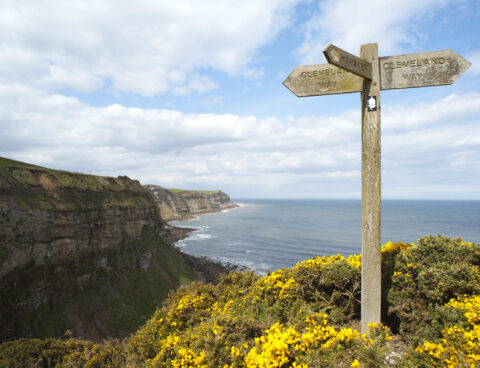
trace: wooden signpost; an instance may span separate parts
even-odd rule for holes
[[[324,54],[329,64],[309,65],[296,67],[285,80],[283,84],[296,95],[300,97],[361,92],[362,130],[362,277],[361,300],[361,331],[366,332],[370,322],[380,323],[381,315],[381,216],[381,131],[380,127],[381,115],[380,90],[434,86],[452,84],[472,64],[452,50],[450,50],[384,57],[378,57],[378,45],[374,43],[360,46],[360,58],[330,44],[325,48]]]
[[[314,96],[357,92],[361,92],[363,87],[363,78],[360,77],[345,70],[329,64],[321,64],[317,65],[297,66],[285,80],[283,84],[299,97]]]
[[[332,64],[349,71],[357,75],[368,79],[372,79],[372,64],[367,61],[357,57],[331,44],[330,44],[324,49],[324,54],[329,64]]]
[[[381,82],[381,90],[391,89],[408,88],[445,85],[452,84],[472,64],[452,50],[446,50],[442,51],[431,52],[383,57],[380,58]]]

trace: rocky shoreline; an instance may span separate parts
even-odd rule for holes
[[[167,222],[174,221],[183,221],[195,218],[195,216],[208,213],[220,212],[226,209],[238,207],[238,205],[230,200],[230,197],[222,191],[191,191],[187,190],[175,191],[154,185],[143,186],[147,189],[159,207],[162,219]],[[239,268],[234,265],[224,265],[205,257],[196,257],[183,252],[175,246],[177,242],[188,237],[191,232],[196,229],[176,227],[170,224],[166,224],[163,229],[162,237],[173,247],[187,264],[196,271],[199,280],[209,283],[216,283],[221,275],[232,271]]]
[[[179,255],[197,274],[199,280],[208,283],[217,283],[221,275],[223,275],[240,268],[238,266],[230,264],[225,265],[219,262],[211,260],[207,257],[198,257],[190,255],[180,250],[176,245],[177,242],[188,237],[190,233],[197,229],[177,227],[170,225],[165,225],[162,236],[175,250]]]

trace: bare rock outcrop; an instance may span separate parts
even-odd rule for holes
[[[161,215],[165,221],[184,220],[192,218],[196,215],[206,213],[221,211],[225,209],[237,207],[237,204],[233,203],[228,195],[221,191],[196,191],[182,190],[178,191],[169,190],[160,186],[152,185],[146,185],[145,188],[147,188],[158,205],[160,209]]]

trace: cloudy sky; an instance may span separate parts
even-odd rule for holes
[[[295,66],[326,63],[322,51],[327,44],[332,43],[356,55],[362,43],[377,42],[380,56],[453,49],[473,64],[452,86],[382,91],[382,191],[384,198],[417,198],[480,199],[480,3],[476,0],[327,0],[313,1],[291,0],[178,0],[172,1],[0,0],[0,156],[58,169],[112,176],[127,175],[144,183],[187,189],[222,189],[234,198],[360,198],[361,152],[360,98],[358,93],[304,98],[297,98],[281,84]]]

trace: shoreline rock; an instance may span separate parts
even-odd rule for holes
[[[216,284],[219,280],[220,276],[239,269],[237,265],[229,264],[225,265],[219,262],[213,260],[207,257],[198,257],[190,255],[184,252],[174,245],[179,241],[188,237],[190,233],[197,229],[177,227],[170,225],[165,225],[162,235],[167,242],[172,246],[179,255],[197,274],[198,280],[207,283],[212,283]]]

